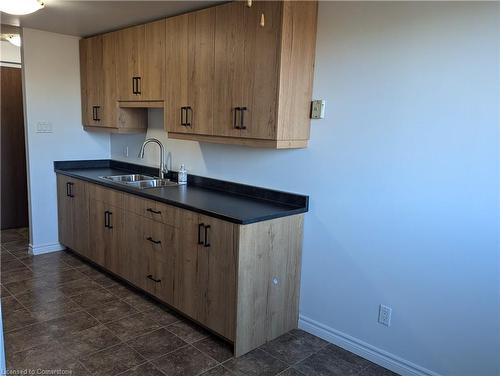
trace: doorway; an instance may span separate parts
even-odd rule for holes
[[[26,228],[29,222],[28,211],[27,177],[26,166],[25,133],[24,127],[22,81],[22,71],[19,53],[19,61],[12,61],[15,59],[3,60],[7,53],[2,53],[2,59],[0,69],[0,112],[1,116],[0,125],[1,132],[0,137],[1,142],[0,149],[1,158],[0,197],[1,216],[0,223],[1,230]],[[9,46],[4,44],[9,42],[2,41],[2,52]]]

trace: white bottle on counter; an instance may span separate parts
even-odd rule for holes
[[[180,168],[178,172],[178,184],[183,185],[187,184],[187,171],[184,164],[181,164]]]

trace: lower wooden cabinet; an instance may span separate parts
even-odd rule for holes
[[[59,242],[76,251],[89,258],[89,216],[88,205],[87,184],[81,180],[75,179],[61,175],[57,175],[58,214]]]
[[[134,285],[140,288],[233,343],[235,356],[240,356],[288,331],[297,327],[299,295],[303,215],[297,215],[245,225],[236,224],[82,181],[58,174],[59,235],[61,243]]]
[[[126,253],[123,258],[122,268],[119,274],[124,276],[137,286],[142,288],[151,294],[166,302],[173,302],[175,255],[178,239],[178,231],[175,227],[128,212],[125,223],[128,230],[125,235],[126,243]]]
[[[208,327],[230,340],[234,340],[236,289],[236,275],[237,263],[235,241],[236,230],[238,226],[228,222],[190,212],[184,211],[181,216],[181,232],[179,246],[177,250],[175,274],[175,289],[174,306]]]

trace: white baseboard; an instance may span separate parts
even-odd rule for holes
[[[392,371],[404,376],[441,376],[441,375],[411,362],[407,360],[371,345],[363,341],[318,322],[303,315],[299,316],[299,328],[300,328],[323,339],[347,350],[371,361]]]
[[[29,253],[33,255],[37,255],[64,250],[65,248],[62,244],[58,243],[51,243],[49,244],[45,244],[37,245],[29,244]]]

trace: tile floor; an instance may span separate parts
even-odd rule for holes
[[[396,375],[391,372],[353,354],[300,330],[295,330],[237,359],[233,358],[230,346],[207,332],[83,261],[69,252],[59,252],[31,257],[27,252],[27,229],[1,231],[1,299],[7,367],[11,370],[37,369],[46,370],[63,370],[61,374],[82,375],[139,375],[144,376],[195,375],[218,376],[251,375],[313,376],[342,375]]]

